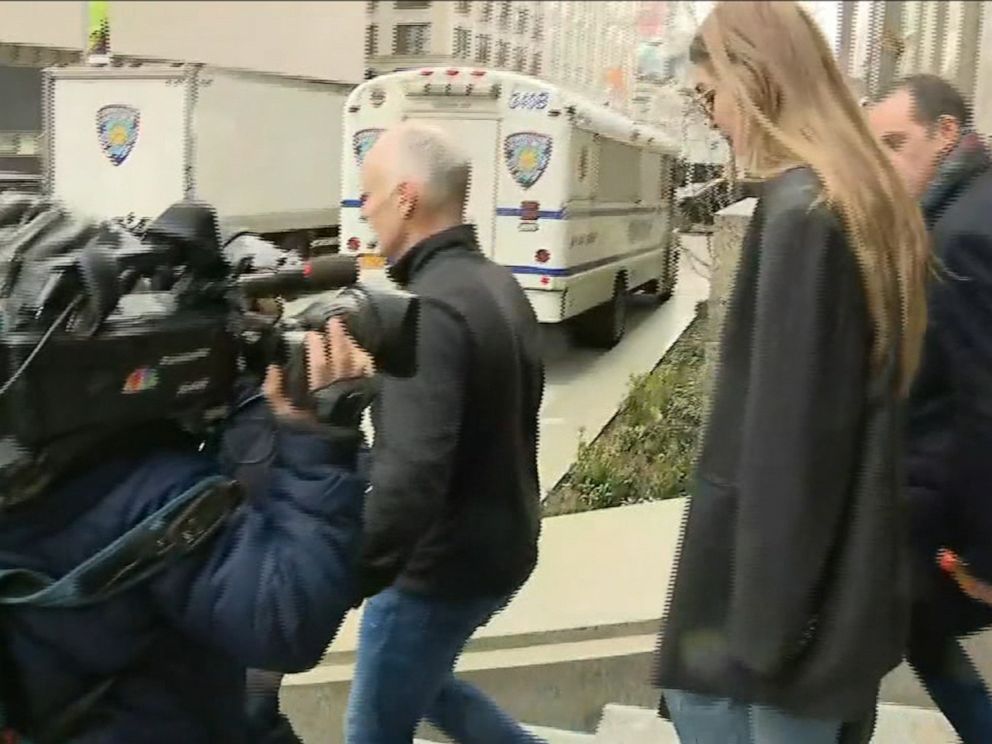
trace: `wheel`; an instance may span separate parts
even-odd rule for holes
[[[627,310],[627,290],[625,277],[621,274],[615,278],[613,293],[610,300],[587,311],[577,318],[575,328],[577,340],[584,345],[596,348],[608,349],[614,347],[622,338],[626,330]]]
[[[658,304],[662,304],[668,301],[672,296],[677,279],[678,267],[677,253],[674,248],[670,248],[666,260],[666,264],[662,275],[643,284],[639,289],[645,295],[653,297]]]
[[[297,231],[291,233],[285,234],[279,242],[279,246],[282,250],[296,254],[305,260],[311,257],[310,253],[311,237],[308,231]]]
[[[659,282],[659,287],[656,292],[659,305],[667,302],[673,296],[674,290],[677,284],[680,264],[678,250],[672,246],[669,250],[666,275],[664,283]]]

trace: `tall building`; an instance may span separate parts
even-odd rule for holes
[[[392,2],[367,2],[366,47],[369,77],[400,69],[425,65],[468,64],[526,73],[561,85],[622,111],[629,112],[634,79],[635,54],[634,31],[640,1],[609,2],[594,0],[586,2],[475,1],[471,2],[396,0]]]
[[[982,64],[987,44],[981,43],[982,34],[990,19],[990,3],[970,0],[945,0],[941,2],[882,2],[877,0],[841,3],[840,16],[840,58],[846,70],[869,96],[877,95],[899,76],[915,73],[930,73],[940,75],[951,81],[969,98],[981,98],[989,83]]]

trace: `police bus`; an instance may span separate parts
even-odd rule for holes
[[[373,235],[360,213],[360,165],[382,130],[403,121],[427,123],[449,132],[471,157],[472,175],[465,220],[475,225],[481,250],[514,273],[543,323],[572,322],[580,342],[607,348],[616,344],[626,330],[626,294],[640,290],[665,301],[675,288],[678,260],[672,234],[674,205],[672,175],[679,148],[664,133],[542,80],[507,71],[451,67],[429,67],[386,74],[359,85],[345,102],[342,176],[341,251],[360,256],[364,274],[382,269],[384,259],[376,254]]]

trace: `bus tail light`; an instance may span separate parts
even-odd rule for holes
[[[523,201],[521,204],[521,219],[525,221],[536,221],[539,217],[539,203],[535,201]]]

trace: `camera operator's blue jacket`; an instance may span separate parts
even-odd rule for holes
[[[199,481],[252,459],[266,465],[251,476],[259,478],[224,528],[196,551],[145,583],[93,608],[69,610],[23,609],[5,610],[2,617],[7,660],[14,664],[21,713],[28,709],[33,720],[47,720],[110,676],[118,679],[94,709],[100,720],[73,744],[220,744],[248,742],[244,709],[244,682],[246,666],[294,673],[316,665],[350,608],[358,604],[351,568],[359,536],[364,481],[354,474],[358,445],[342,445],[301,429],[276,426],[263,399],[255,399],[231,421],[220,461],[190,449],[172,449],[121,457],[109,451],[99,465],[69,480],[35,503],[0,520],[0,563],[7,568],[15,562],[58,578]]]

